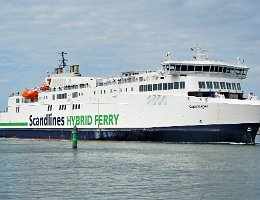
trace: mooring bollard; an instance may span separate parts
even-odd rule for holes
[[[77,148],[77,142],[78,130],[76,126],[76,124],[73,128],[71,136],[72,142],[72,148],[75,149]]]

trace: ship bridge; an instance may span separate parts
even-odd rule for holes
[[[245,79],[249,68],[246,66],[239,64],[231,64],[218,61],[172,61],[168,60],[170,61],[164,61],[162,64],[163,70],[167,73],[173,75],[178,75],[199,74],[203,75],[204,74],[219,75],[232,78]]]
[[[247,75],[249,68],[244,64],[244,60],[242,60],[238,56],[237,61],[235,64],[228,63],[221,61],[213,61],[209,59],[209,55],[208,55],[210,51],[203,49],[197,45],[196,47],[192,47],[191,50],[196,54],[193,56],[193,60],[189,61],[174,61],[170,59],[170,57],[171,53],[169,51],[166,55],[166,60],[163,62],[161,64],[165,72],[172,75],[189,75],[187,74],[207,75],[209,74],[215,76],[228,77],[232,78],[245,79]]]

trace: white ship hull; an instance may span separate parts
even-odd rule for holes
[[[85,103],[81,105],[81,110],[72,110],[67,108],[74,106],[75,102],[67,103],[66,106],[67,110],[58,110],[47,111],[47,105],[36,104],[28,105],[23,111],[16,115],[8,113],[1,113],[1,127],[0,132],[2,136],[8,137],[13,136],[17,137],[48,138],[56,138],[69,139],[72,128],[75,124],[79,130],[79,139],[124,140],[172,141],[173,142],[253,142],[259,127],[260,106],[258,101],[247,101],[213,98],[180,96],[164,94],[157,95],[141,94],[119,94],[107,100],[83,98],[80,101]],[[53,105],[53,107],[58,108],[58,106]]]

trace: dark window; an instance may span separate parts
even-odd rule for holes
[[[233,90],[237,90],[236,83],[232,83],[232,88]]]
[[[144,91],[146,92],[148,89],[147,85],[144,85]]]
[[[173,88],[173,83],[168,83],[168,90],[172,90]]]
[[[227,89],[231,89],[231,83],[228,83],[227,81],[226,86],[227,84]]]
[[[206,87],[205,82],[198,82],[199,88],[201,89],[205,89]]]
[[[194,66],[189,65],[188,67],[188,71],[194,71]]]
[[[57,99],[66,99],[67,97],[67,93],[62,93],[64,94],[57,94]]]
[[[182,65],[181,67],[181,71],[187,71],[187,65]]]
[[[210,66],[203,66],[203,71],[205,72],[209,72]]]
[[[180,65],[176,65],[176,71],[180,71],[181,66]]]
[[[74,98],[78,97],[78,92],[73,92],[72,94],[72,98]]]
[[[226,73],[227,72],[227,68],[225,67],[223,67],[223,73]]]
[[[220,88],[219,83],[220,82],[213,82],[214,88],[215,89],[219,89]]]
[[[153,91],[156,91],[157,89],[157,84],[153,84]]]
[[[225,82],[220,82],[220,85],[221,89],[226,89],[226,85]]]
[[[230,70],[232,69],[228,68],[227,69],[226,73],[230,73]]]
[[[179,89],[179,82],[174,82],[174,89]]]
[[[223,67],[220,66],[219,68],[219,72],[222,72],[223,68]]]
[[[211,81],[207,81],[207,83],[206,81],[207,89],[213,89],[213,85]]]
[[[215,66],[211,66],[210,69],[211,72],[215,72],[214,71]]]
[[[162,83],[159,83],[158,86],[158,90],[162,90]]]
[[[144,91],[144,89],[143,85],[140,85],[139,87],[139,91],[142,92]]]
[[[183,81],[181,82],[180,83],[180,89],[185,89],[185,82]]]
[[[237,83],[237,86],[238,90],[241,90],[241,86],[240,83]]]
[[[195,71],[202,71],[202,66],[195,66]]]
[[[219,68],[219,66],[215,66],[215,72],[218,72]]]
[[[163,90],[167,90],[167,83],[163,83]]]
[[[152,91],[152,84],[148,84],[148,91]]]

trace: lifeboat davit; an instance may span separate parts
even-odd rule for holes
[[[29,99],[33,100],[38,98],[38,92],[34,90],[26,90],[22,92],[22,97],[26,98],[24,99]]]
[[[45,85],[44,85],[40,87],[40,90],[44,91],[49,90],[49,86]]]

